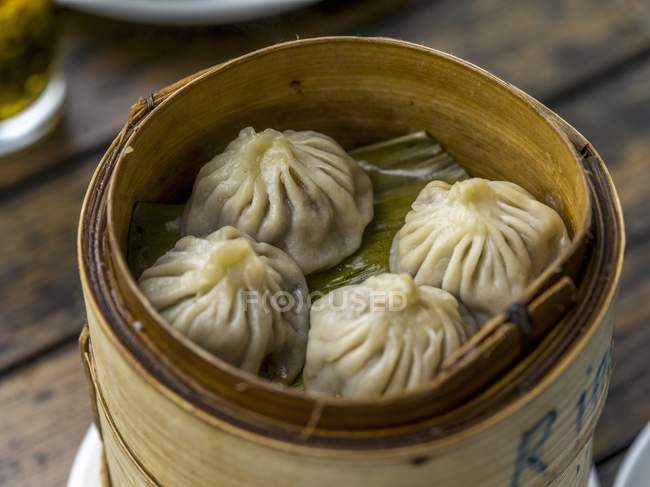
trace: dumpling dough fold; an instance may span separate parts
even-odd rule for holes
[[[293,381],[303,367],[309,322],[309,298],[305,278],[298,266],[285,252],[270,245],[256,242],[233,227],[225,227],[203,238],[190,236],[180,239],[174,248],[158,259],[140,278],[139,285],[145,295],[172,327],[223,360],[244,370],[286,383]]]
[[[324,394],[358,398],[369,398],[398,394],[426,384],[435,376],[445,358],[461,346],[468,336],[462,320],[457,300],[448,292],[428,286],[417,286],[410,275],[386,273],[369,278],[361,284],[347,286],[337,289],[312,304],[311,322],[303,380],[307,391]]]
[[[520,296],[528,284],[550,264],[569,243],[566,227],[556,211],[535,199],[530,193],[514,183],[474,178],[451,185],[440,181],[432,181],[421,191],[406,218],[405,223],[393,240],[390,256],[390,272],[406,272],[413,275],[416,283],[436,286],[451,292],[459,299],[483,322],[502,311]]]
[[[355,251],[360,245],[363,232],[373,215],[372,186],[369,178],[356,162],[341,146],[328,136],[312,131],[279,131],[268,129],[258,133],[251,127],[242,130],[237,138],[229,144],[223,153],[218,155],[201,169],[196,179],[191,197],[182,220],[183,235],[203,236],[225,225],[231,225],[253,237],[256,241],[269,243],[282,249],[292,257],[306,274],[333,266]]]

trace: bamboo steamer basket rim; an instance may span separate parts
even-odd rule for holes
[[[423,51],[437,56],[460,67],[480,74],[497,84],[501,88],[523,103],[534,109],[541,118],[549,114],[531,98],[484,71],[449,55],[416,45],[394,40],[369,38],[365,39],[353,38],[320,38],[283,44],[255,52],[206,71],[194,78],[175,85],[159,104],[137,121],[127,139],[118,137],[108,152],[118,149],[122,157],[118,159],[113,171],[118,172],[126,149],[150,118],[181,95],[186,90],[212,76],[216,76],[223,71],[261,56],[282,49],[290,49],[296,45],[327,43],[378,43]],[[273,394],[283,394],[309,399],[309,395],[286,389],[245,373],[216,359],[176,332],[175,337],[191,350],[202,358],[244,381],[253,384],[255,388],[264,389]],[[421,394],[421,390],[399,396],[371,401],[350,400],[334,398],[313,397],[314,402],[321,407],[335,405],[343,408],[351,406],[378,407],[382,405],[403,401],[405,397]],[[126,276],[125,281],[130,290],[141,302],[149,314],[160,322],[160,318],[140,293],[135,282],[131,277],[123,257],[119,251],[111,253],[111,263],[122,277]],[[113,224],[113,205],[115,201],[115,184],[110,184],[107,208],[108,214],[108,237],[111,250],[120,248]],[[556,130],[559,138],[563,139],[572,152],[576,152],[574,146],[562,129],[562,122],[556,117],[546,119]],[[544,281],[554,270],[550,269],[533,284],[523,302],[532,297],[535,286]],[[483,336],[504,323],[504,316],[494,320],[484,331]],[[585,333],[573,345],[572,355],[578,352],[590,333]],[[617,257],[615,272],[610,282],[617,283],[620,272],[621,252]],[[83,217],[79,237],[79,248],[83,249],[83,236],[86,229]],[[80,266],[84,282],[88,284],[85,265],[80,252]],[[615,286],[611,286],[604,302],[610,303]],[[98,181],[101,165],[94,175],[91,187]],[[555,365],[560,368],[572,356],[571,354]],[[592,216],[588,206],[583,216],[586,221]],[[87,194],[82,215],[86,212],[90,194]],[[615,201],[617,216],[621,219],[620,205]],[[586,232],[589,225],[585,224],[574,237],[579,236],[579,232]],[[201,411],[189,402],[185,405],[196,411]],[[501,411],[506,411],[511,407],[519,407],[513,403]],[[177,400],[181,398],[173,394],[169,395]],[[95,307],[94,295],[89,293]],[[497,422],[499,414],[491,419]],[[573,238],[573,245],[575,248],[577,239]],[[215,419],[212,415],[208,414],[206,418]],[[540,382],[538,388],[542,387],[544,382]],[[549,375],[543,380],[551,380]],[[134,360],[134,367],[139,362]],[[430,385],[422,390],[429,390]],[[577,156],[575,164],[579,164]]]
[[[385,397],[377,399],[364,399],[321,396],[295,390],[274,384],[255,375],[244,372],[222,360],[196,344],[184,335],[167,325],[162,317],[146,298],[130,273],[124,254],[116,251],[112,256],[115,265],[122,276],[126,276],[125,282],[129,292],[136,296],[160,327],[166,327],[174,339],[181,342],[193,353],[200,356],[207,362],[263,389],[269,389],[292,396],[302,398],[311,396],[314,400],[324,405],[337,404],[344,407],[352,405],[365,406],[377,406],[383,403],[392,403],[408,396],[415,396],[432,388],[430,384],[424,385],[395,397]],[[491,74],[469,63],[449,55],[415,44],[383,38],[333,37],[326,37],[288,42],[258,50],[226,62],[205,71],[185,82],[145,117],[134,130],[124,147],[129,147],[131,140],[137,136],[142,127],[146,126],[147,118],[154,116],[154,110],[163,110],[165,105],[172,102],[174,98],[206,78],[217,75],[223,71],[271,52],[283,49],[290,49],[295,45],[341,42],[359,42],[368,43],[379,42],[433,52],[452,62],[458,62],[460,66],[480,72],[495,79]],[[569,254],[573,252],[586,231],[591,214],[591,208],[587,206],[578,234],[572,238],[571,246],[567,249],[528,287],[521,301],[526,302],[537,286],[553,273],[553,268]],[[111,247],[116,249],[121,247],[114,226],[115,191],[116,185],[112,184],[109,190],[108,199],[108,233]],[[511,93],[527,104],[531,103],[526,95],[498,80]],[[505,316],[499,315],[483,328],[482,336],[502,322]],[[119,157],[114,169],[117,178],[124,163],[124,157]],[[571,149],[570,142],[564,133],[558,129],[557,133]],[[586,192],[586,182],[583,177],[581,181]],[[461,354],[462,350],[451,359]],[[466,345],[463,350],[470,348]]]

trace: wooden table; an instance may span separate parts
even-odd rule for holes
[[[92,171],[135,100],[176,79],[249,50],[283,40],[327,34],[352,34],[393,36],[441,49],[475,62],[541,99],[585,134],[606,159],[625,207],[628,240],[626,261],[618,302],[615,365],[609,398],[595,438],[595,460],[605,486],[610,485],[616,469],[630,443],[650,417],[650,325],[650,229],[650,8],[646,0],[452,0],[397,2],[390,0],[371,0],[352,2],[330,0],[284,17],[216,28],[170,29],[131,26],[62,11],[64,34],[63,60],[70,91],[63,122],[51,139],[22,153],[0,161],[0,323],[0,486],[63,486],[76,449],[91,419],[76,343],[84,313],[76,270],[75,233],[82,196]]]

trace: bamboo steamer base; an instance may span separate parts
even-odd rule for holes
[[[592,442],[589,442],[587,446],[580,452],[576,459],[560,476],[556,481],[549,485],[549,487],[560,487],[564,486],[579,487],[592,487],[589,483],[590,478],[589,471],[590,473],[592,454]],[[115,487],[111,482],[108,473],[105,456],[102,456],[102,467],[100,483],[101,487]]]
[[[589,473],[592,466],[592,442],[590,441],[578,455],[575,461],[562,473],[558,479],[551,484],[551,487],[571,486],[578,487],[594,487],[589,484],[590,477]],[[106,457],[102,451],[100,478],[100,487],[116,487],[111,484],[108,472]]]
[[[226,423],[220,423],[185,404],[169,398],[146,377],[146,372],[128,358],[106,324],[88,307],[92,347],[85,355],[98,406],[98,415],[112,486],[170,486],[179,484],[205,487],[217,485],[236,486],[268,485],[269,478],[278,487],[302,485],[329,487],[333,485],[420,486],[435,478],[437,484],[451,487],[473,485],[492,486],[587,486],[591,454],[591,438],[605,399],[609,377],[610,349],[613,324],[612,314],[608,313],[588,339],[590,343],[556,375],[547,377],[534,397],[525,396],[526,408],[516,402],[475,427],[435,443],[378,451],[342,451],[318,449],[288,444],[239,430]],[[99,384],[111,384],[101,390]],[[207,470],[214,476],[204,476]]]

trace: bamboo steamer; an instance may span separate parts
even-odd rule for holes
[[[535,100],[483,70],[442,52],[394,40],[344,37],[303,40],[270,47],[207,70],[152,95],[135,105],[129,120],[100,163],[86,195],[79,228],[79,260],[88,324],[81,337],[81,349],[112,485],[194,486],[225,485],[328,486],[336,482],[346,485],[408,486],[430,484],[456,486],[586,485],[591,457],[591,438],[607,392],[613,322],[612,303],[622,264],[624,236],[621,210],[612,182],[599,155],[578,132]],[[125,264],[126,239],[133,206],[137,201],[184,201],[199,167],[246,126],[322,130],[349,148],[425,128],[473,175],[514,181],[560,211],[572,234],[572,244],[505,314],[494,319],[447,361],[432,384],[399,397],[370,401],[315,397],[272,384],[226,365],[168,327],[140,293]]]

